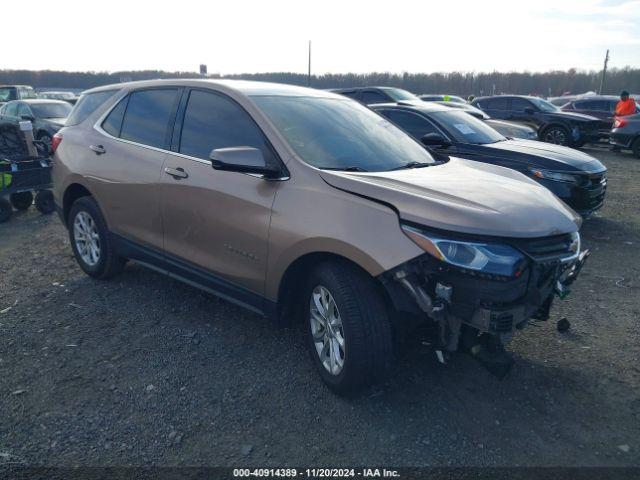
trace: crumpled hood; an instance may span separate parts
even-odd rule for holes
[[[391,205],[398,211],[401,219],[429,227],[455,232],[503,237],[526,238],[542,237],[578,231],[581,224],[581,218],[548,190],[514,170],[487,164],[453,158],[446,163],[429,167],[385,172],[366,173],[331,171],[321,171],[320,176],[333,187]]]
[[[504,157],[509,157],[510,152],[516,152],[522,154],[527,155],[527,164],[535,166],[535,157],[541,157],[559,162],[568,166],[567,170],[577,169],[582,171],[594,173],[606,170],[605,166],[598,160],[590,155],[575,149],[554,144],[531,140],[515,139],[483,145],[484,149],[489,153],[494,153],[499,156]],[[562,170],[561,167],[556,170]]]

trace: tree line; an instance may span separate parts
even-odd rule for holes
[[[468,72],[404,73],[399,74],[379,72],[360,74],[353,73],[314,75],[309,79],[306,74],[283,72],[225,75],[224,78],[258,80],[306,86],[309,82],[314,88],[336,88],[372,85],[400,87],[415,93],[443,93],[461,95],[486,95],[503,93],[554,96],[567,92],[578,93],[589,91],[598,91],[602,72],[570,69],[545,72],[494,72],[472,73]],[[192,78],[200,76],[192,72],[169,72],[157,70],[113,72],[73,72],[44,70],[40,71],[22,70],[0,70],[0,84],[24,84],[40,88],[83,89],[126,81],[166,78]],[[616,94],[623,90],[640,94],[640,68],[613,69],[607,72],[603,93]],[[222,78],[217,74],[211,74],[208,78]]]

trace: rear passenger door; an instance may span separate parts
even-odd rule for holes
[[[160,207],[160,178],[165,157],[170,146],[173,125],[182,90],[181,88],[154,88],[133,91],[117,103],[100,124],[100,132],[86,146],[91,164],[91,187],[105,215],[111,231],[138,246],[142,245],[161,252],[163,244],[162,221]]]
[[[267,244],[272,205],[279,182],[266,180],[258,175],[218,170],[213,169],[209,158],[212,149],[246,146],[260,149],[268,162],[281,163],[274,150],[259,127],[241,105],[229,97],[213,90],[192,89],[186,94],[180,107],[171,153],[167,156],[162,175],[162,206],[164,230],[164,248],[174,274],[209,287],[216,292],[236,298],[241,297],[247,306],[260,310],[267,264]]]

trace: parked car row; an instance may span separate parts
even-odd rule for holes
[[[23,100],[40,98],[41,99],[46,99],[63,100],[74,105],[78,98],[78,96],[71,92],[59,91],[48,91],[36,93],[35,89],[33,87],[25,85],[0,85],[0,106],[7,102],[15,100]]]
[[[102,279],[118,274],[130,259],[253,310],[282,324],[302,323],[314,364],[326,385],[340,393],[364,387],[390,371],[397,337],[417,322],[432,323],[437,358],[445,364],[451,351],[467,352],[501,378],[514,362],[503,346],[533,319],[547,320],[554,297],[566,295],[590,253],[580,246],[580,216],[550,191],[545,182],[565,182],[571,188],[582,189],[582,180],[598,174],[601,194],[606,186],[603,166],[587,155],[569,157],[570,150],[528,141],[510,141],[465,112],[424,102],[419,106],[398,89],[381,90],[392,99],[371,108],[334,93],[286,85],[239,81],[178,79],[137,82],[100,87],[84,93],[53,141],[54,197],[79,267],[91,277]]]
[[[606,189],[606,169],[602,163],[590,155],[577,150],[535,141],[508,139],[481,121],[462,111],[455,110],[433,103],[412,104],[402,103],[373,105],[373,109],[383,115],[419,141],[440,153],[510,168],[516,170],[547,188],[583,216],[588,216],[603,205]]]

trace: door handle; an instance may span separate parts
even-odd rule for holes
[[[188,173],[184,171],[185,170],[181,168],[177,168],[165,167],[164,172],[169,175],[173,177],[175,179],[181,179],[188,178]]]
[[[90,149],[95,153],[98,155],[100,155],[106,153],[106,149],[101,145],[90,145],[89,148]]]

